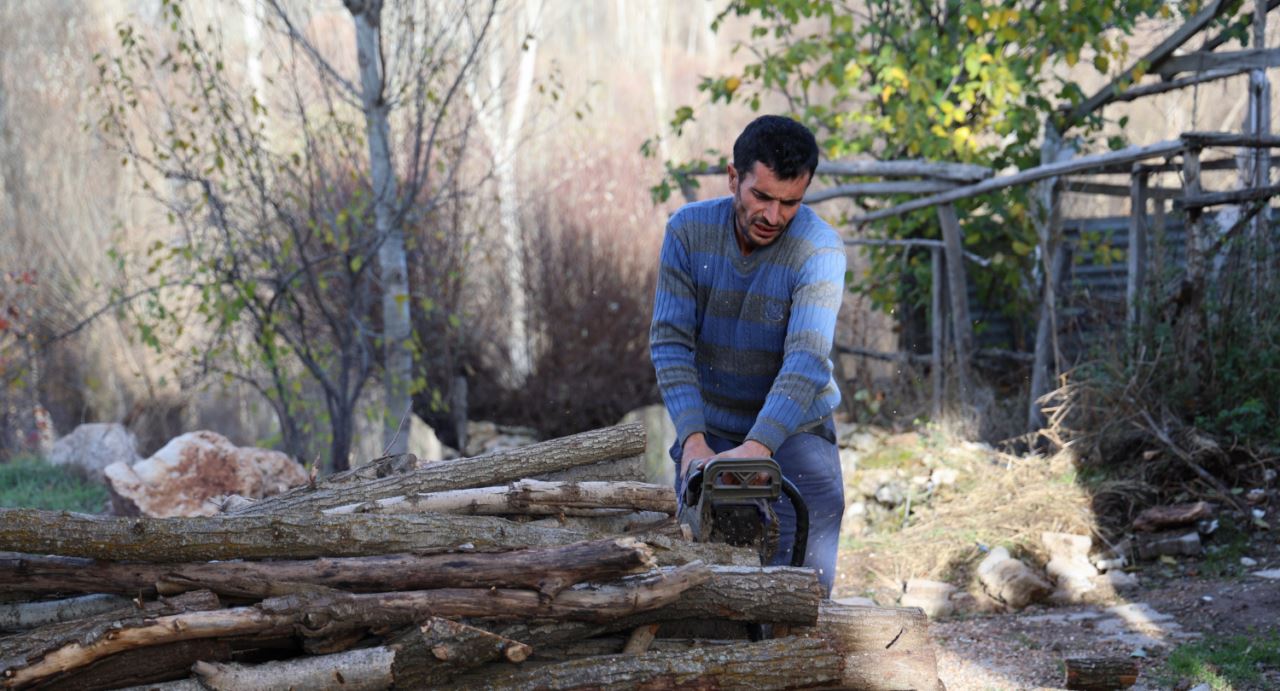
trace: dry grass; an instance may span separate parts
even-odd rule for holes
[[[899,589],[906,579],[919,578],[946,581],[965,588],[972,580],[972,573],[990,547],[1003,546],[1042,565],[1047,559],[1039,536],[1046,531],[1096,535],[1098,526],[1093,510],[1094,492],[1081,484],[1074,455],[1067,451],[1047,458],[1039,456],[1015,457],[984,446],[946,437],[922,435],[898,435],[894,456],[915,458],[913,462],[929,468],[950,468],[958,472],[957,484],[943,487],[914,507],[904,527],[900,506],[889,519],[878,521],[866,537],[848,538],[842,548],[842,574],[853,581],[862,581],[871,590]],[[913,436],[919,440],[918,448],[905,447],[901,438]],[[857,486],[859,473],[847,474],[847,483]]]

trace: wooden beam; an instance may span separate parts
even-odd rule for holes
[[[812,190],[805,194],[803,201],[807,204],[815,204],[838,198],[852,198],[870,196],[885,196],[897,194],[931,194],[955,188],[955,183],[930,180],[910,181],[852,183],[819,190]]]
[[[1110,165],[1125,165],[1148,159],[1169,157],[1179,153],[1185,148],[1181,140],[1170,140],[1143,146],[1134,146],[1119,150],[1080,157],[1023,170],[1011,175],[998,177],[872,212],[853,218],[852,222],[859,225],[873,221],[896,216],[933,206],[952,202],[1014,186],[1051,178],[1079,173]]]
[[[1252,69],[1263,69],[1280,66],[1280,49],[1255,49],[1250,50],[1219,52],[1198,51],[1190,54],[1171,57],[1155,71],[1164,79],[1170,79],[1183,72],[1204,72],[1212,70],[1233,69],[1247,70]]]
[[[1280,185],[1266,186],[1200,194],[1190,194],[1183,199],[1175,200],[1174,205],[1176,209],[1199,209],[1211,206],[1243,203],[1267,199],[1280,195]]]
[[[1211,51],[1222,45],[1232,38],[1230,34],[1229,30],[1224,30],[1210,39],[1202,46],[1201,51]],[[1258,15],[1255,8],[1255,15],[1247,15],[1241,18],[1240,22],[1243,26],[1247,27],[1254,23]],[[1280,6],[1280,0],[1267,0],[1263,15],[1278,6]],[[1254,47],[1265,47],[1264,41],[1255,40]],[[1255,39],[1259,26],[1254,25]],[[1265,20],[1261,28],[1265,33]]]
[[[970,359],[974,344],[973,329],[969,311],[967,283],[963,262],[963,255],[960,225],[954,206],[948,203],[938,205],[937,212],[944,241],[945,266],[953,327],[953,346],[955,354],[958,389],[958,403],[966,407],[971,401],[972,390],[970,372]]]
[[[1229,132],[1187,132],[1181,135],[1182,140],[1188,148],[1233,147],[1271,148],[1280,148],[1280,136],[1274,135],[1248,134]]]
[[[930,319],[931,341],[931,368],[930,373],[932,393],[932,414],[935,422],[941,419],[944,398],[943,355],[945,334],[944,330],[945,320],[945,285],[944,275],[945,269],[942,249],[934,246],[931,250],[931,302]]]
[[[1091,194],[1130,198],[1132,188],[1121,185],[1117,185],[1079,181],[1072,180],[1066,183],[1065,191],[1070,193]],[[1182,197],[1182,190],[1171,188],[1147,188],[1144,197],[1149,198],[1176,199]]]
[[[943,248],[946,244],[940,240],[909,238],[907,239],[845,239],[843,244],[851,246],[889,246],[912,247]],[[964,255],[966,259],[981,266],[986,267],[990,266],[991,260],[977,255],[965,250]]]
[[[1212,0],[1200,11],[1168,37],[1099,91],[1069,111],[1062,119],[1060,130],[1064,133],[1094,111],[1112,101],[1119,92],[1120,82],[1131,83],[1139,66],[1145,66],[1144,72],[1150,72],[1158,67],[1178,49],[1207,26],[1232,4],[1223,0]]]
[[[1127,253],[1126,314],[1128,327],[1132,330],[1142,324],[1142,292],[1145,282],[1147,232],[1146,223],[1146,211],[1147,201],[1150,190],[1148,186],[1148,174],[1137,171],[1131,176],[1130,195],[1131,204],[1129,224],[1129,245]]]
[[[1248,67],[1233,67],[1202,72],[1189,76],[1167,81],[1130,87],[1113,97],[1112,102],[1124,102],[1133,101],[1144,97],[1181,89],[1200,84],[1240,75],[1248,72],[1252,69]]]
[[[991,177],[994,173],[991,169],[976,165],[947,162],[938,162],[915,159],[885,161],[872,159],[847,161],[820,161],[816,171],[816,175],[884,177],[893,178],[908,177],[919,177],[960,182],[971,182]],[[706,165],[682,171],[688,175],[719,175],[728,173],[726,165]]]

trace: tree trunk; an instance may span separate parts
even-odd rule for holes
[[[179,564],[114,563],[77,558],[30,556],[0,560],[0,593],[20,588],[22,592],[106,592],[137,595],[172,594],[201,587],[226,595],[260,598],[297,592],[287,587],[303,584],[360,592],[428,589],[442,587],[509,587],[537,589],[552,594],[553,589],[591,580],[601,581],[648,570],[656,565],[652,548],[633,538],[613,538],[556,547],[497,553],[431,555],[424,556],[407,554],[349,558],[330,558],[252,562],[233,561]]]
[[[677,506],[673,487],[634,482],[548,482],[526,479],[504,486],[478,488],[395,497],[327,509],[324,513],[438,513],[472,515],[601,515],[601,510],[624,509],[659,512],[674,515]]]
[[[392,497],[486,486],[578,466],[643,454],[647,436],[641,423],[631,423],[560,438],[517,449],[506,450],[486,455],[427,464],[410,473],[365,480],[320,484],[317,488],[303,487],[236,509],[233,513],[240,515],[276,514],[288,511],[318,511],[348,504]]]
[[[365,119],[374,207],[374,219],[378,250],[379,281],[382,295],[382,338],[384,345],[383,383],[386,389],[385,437],[387,453],[400,454],[407,450],[407,424],[403,422],[410,411],[409,385],[412,378],[412,359],[408,348],[411,335],[408,276],[404,232],[394,210],[398,194],[398,186],[390,149],[389,114],[391,105],[384,92],[386,80],[385,66],[382,62],[381,19],[383,0],[345,1],[354,21],[363,113]],[[348,466],[346,458],[333,458],[334,470],[345,470]]]
[[[1063,660],[1066,674],[1065,688],[1086,691],[1103,691],[1128,688],[1136,683],[1139,673],[1138,665],[1133,659],[1120,657],[1102,657],[1098,658],[1080,658]]]
[[[216,691],[262,691],[282,689],[301,689],[335,691],[378,691],[391,687],[394,681],[392,667],[397,655],[393,649],[384,646],[349,651],[335,654],[312,656],[252,665],[197,662],[192,669],[205,686]]]
[[[151,618],[192,612],[216,610],[221,604],[212,593],[200,592],[144,603],[142,607],[123,612],[117,611],[103,613],[75,621],[49,625],[20,634],[0,638],[0,671],[22,666],[40,659],[52,651],[75,645],[88,645],[95,641],[112,636],[115,629],[141,625]]]
[[[945,245],[946,260],[944,264],[947,275],[954,335],[953,343],[956,359],[958,402],[961,406],[968,406],[972,400],[972,385],[970,373],[971,359],[974,348],[973,329],[968,302],[969,298],[965,270],[961,231],[954,207],[950,203],[939,205],[937,211]]]
[[[0,605],[0,632],[24,630],[82,618],[131,606],[130,600],[114,595],[90,594],[79,597],[54,601],[22,602]],[[27,592],[35,592],[34,588],[27,588],[25,582],[22,589]],[[104,592],[97,589],[91,589],[95,593]]]
[[[463,676],[456,680],[461,687],[477,689],[527,689],[558,690],[607,688],[613,691],[629,689],[716,688],[774,689],[836,686],[842,676],[840,656],[821,641],[799,638],[784,638],[755,643],[694,649],[683,653],[656,652],[639,655],[623,654],[580,659],[514,670],[487,670]]]

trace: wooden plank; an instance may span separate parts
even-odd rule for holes
[[[872,159],[845,161],[820,161],[816,170],[817,175],[882,177],[920,177],[959,182],[971,182],[991,177],[994,173],[991,169],[976,165],[947,162],[938,162],[916,159],[894,160],[885,161]],[[686,175],[720,175],[728,173],[726,165],[703,165],[683,171]]]
[[[961,231],[955,209],[951,204],[941,204],[936,208],[945,244],[944,251],[946,259],[945,263],[954,337],[953,347],[955,353],[959,404],[966,405],[970,402],[971,386],[969,373],[971,353],[974,345],[972,323],[969,312],[967,283],[964,269],[961,242]]]
[[[1280,195],[1280,185],[1270,185],[1262,187],[1247,188],[1227,191],[1190,195],[1174,202],[1175,209],[1201,209],[1206,207],[1227,204],[1235,204],[1263,200]]]
[[[807,204],[815,204],[839,198],[854,198],[870,196],[885,196],[897,194],[931,194],[955,188],[955,183],[931,180],[914,180],[910,181],[853,183],[807,192],[802,200]]]
[[[1269,148],[1280,148],[1280,136],[1265,134],[1249,134],[1229,132],[1187,132],[1180,136],[1187,148],[1234,147]]]
[[[1236,76],[1249,72],[1251,68],[1247,67],[1235,67],[1201,72],[1194,75],[1172,80],[1130,87],[1112,97],[1112,102],[1127,102],[1150,96]]]
[[[943,410],[944,385],[943,370],[943,353],[945,316],[944,289],[944,261],[941,248],[935,247],[931,249],[931,305],[930,318],[931,340],[931,369],[930,374],[932,390],[932,413],[935,421],[940,420]]]
[[[1132,330],[1142,324],[1142,289],[1145,284],[1146,252],[1146,207],[1148,188],[1148,174],[1135,171],[1131,179],[1130,194],[1129,246],[1127,254],[1126,313],[1128,327]]]
[[[1223,0],[1213,0],[1173,33],[1100,90],[1068,112],[1062,119],[1060,126],[1063,133],[1094,111],[1112,101],[1119,92],[1119,83],[1131,83],[1139,66],[1145,66],[1144,72],[1148,73],[1157,68],[1179,48],[1208,25],[1232,4]]]
[[[1211,70],[1234,69],[1263,69],[1280,66],[1280,49],[1261,49],[1256,48],[1248,50],[1219,52],[1210,52],[1200,51],[1185,55],[1171,57],[1155,71],[1164,79],[1171,79],[1182,72],[1206,72]]]
[[[1131,187],[1101,183],[1088,182],[1076,180],[1066,182],[1065,193],[1096,194],[1108,196],[1123,197],[1129,198],[1131,194]],[[1176,199],[1182,197],[1182,191],[1174,188],[1153,188],[1147,187],[1145,194],[1146,199],[1160,198],[1165,199]]]
[[[1113,165],[1126,165],[1153,158],[1163,158],[1179,154],[1185,146],[1181,140],[1168,140],[1144,146],[1134,146],[1115,151],[1078,157],[1069,160],[1038,166],[1010,175],[993,178],[974,184],[872,212],[853,218],[852,222],[858,225],[992,192],[1009,187],[1082,172]]]

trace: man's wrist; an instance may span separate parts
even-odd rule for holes
[[[747,440],[742,445],[743,450],[764,457],[772,457],[773,451],[761,442],[754,440]]]

